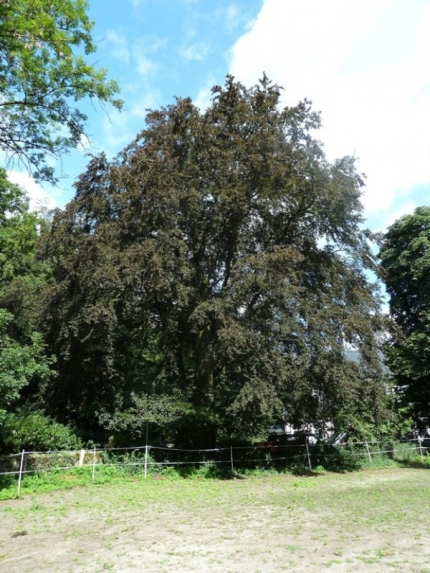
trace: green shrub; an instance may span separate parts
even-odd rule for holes
[[[394,459],[401,462],[414,460],[419,454],[419,449],[415,444],[411,443],[399,443],[394,445],[393,449],[395,450],[393,455]]]
[[[371,460],[367,457],[363,457],[361,461],[361,469],[372,468],[380,468],[380,469],[384,468],[397,467],[396,461],[389,455],[381,453],[372,453]]]
[[[8,413],[5,417],[1,429],[1,450],[5,453],[16,453],[23,450],[32,451],[75,450],[82,448],[82,443],[80,439],[70,427],[56,422],[40,411],[28,412],[21,411],[16,413]]]
[[[161,475],[166,478],[173,479],[180,479],[180,475],[176,468],[171,466],[164,466],[161,471]]]
[[[355,471],[361,468],[361,457],[357,451],[349,449],[343,447],[339,447],[327,444],[319,444],[313,451],[312,455],[313,461],[313,465],[320,467],[321,466],[329,471],[338,472]]]
[[[127,475],[131,476],[135,475],[139,475],[144,472],[145,462],[145,450],[141,448],[140,449],[130,450],[119,450],[112,449],[99,452],[100,462],[106,466],[116,467],[122,471]],[[150,452],[146,457],[147,469],[147,475],[159,474],[161,466],[154,459]]]
[[[40,453],[30,454],[27,456],[26,467],[27,471],[41,472],[50,470],[56,468],[61,468],[74,467],[79,457],[79,452],[50,452],[48,453]]]

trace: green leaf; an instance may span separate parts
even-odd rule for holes
[[[116,82],[108,80],[106,69],[98,70],[87,62],[85,57],[94,52],[95,48],[91,35],[93,24],[87,16],[88,2],[84,0],[14,0],[0,2],[0,147],[7,155],[12,164],[17,162],[29,170],[36,179],[56,182],[55,174],[49,163],[49,157],[57,157],[76,147],[85,133],[86,115],[73,104],[87,98],[98,101],[102,106],[108,102],[120,110],[123,103],[115,97],[119,90]]]

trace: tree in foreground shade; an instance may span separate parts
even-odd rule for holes
[[[44,314],[50,343],[56,350],[60,374],[49,398],[60,416],[78,419],[83,424],[114,424],[120,418],[123,427],[138,428],[148,421],[196,445],[213,443],[218,436],[252,436],[284,409],[295,424],[332,420],[341,427],[363,412],[376,421],[381,414],[384,391],[376,348],[381,325],[377,288],[367,281],[365,271],[375,268],[366,233],[362,229],[360,195],[363,181],[349,156],[329,164],[313,134],[321,122],[307,101],[280,110],[280,89],[265,77],[249,90],[229,75],[224,86],[212,88],[212,105],[203,113],[188,99],[178,99],[168,107],[148,113],[145,128],[115,160],[109,163],[103,155],[94,158],[76,184],[76,198],[55,218],[47,252],[55,261],[55,282]],[[354,363],[345,358],[345,343],[360,350],[360,360]]]

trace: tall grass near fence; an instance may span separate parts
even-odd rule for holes
[[[352,471],[364,468],[383,467],[401,464],[419,464],[423,467],[430,467],[430,448],[424,447],[417,439],[403,444],[390,440],[367,442],[352,442],[339,446],[326,444],[281,446],[262,444],[250,447],[227,447],[205,450],[191,450],[145,446],[130,448],[94,448],[90,450],[50,452],[23,452],[0,458],[0,499],[10,499],[29,493],[49,491],[91,484],[99,484],[126,479],[143,480],[149,477],[166,478],[229,478],[266,473],[283,472],[305,473],[327,471]]]

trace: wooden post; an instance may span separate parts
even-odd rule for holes
[[[365,442],[366,446],[367,452],[369,459],[370,463],[372,463],[372,460],[371,453],[369,449],[368,443],[367,441]]]
[[[424,461],[422,446],[422,439],[420,438],[418,438],[418,440],[420,452],[421,460],[423,464]]]
[[[96,456],[96,449],[94,446],[93,454],[93,458],[92,475],[92,483],[94,483],[95,475]]]
[[[311,458],[309,449],[308,440],[308,436],[306,436],[306,452],[307,450],[308,463],[310,471],[312,471]]]
[[[20,493],[21,487],[22,476],[24,465],[25,454],[25,450],[22,450],[20,465],[19,475],[18,480],[18,498],[20,497]]]
[[[230,453],[231,469],[232,473],[234,473],[233,455],[233,448],[234,447],[230,446]]]
[[[147,469],[148,451],[148,445],[146,445],[145,448],[145,453],[144,470],[144,476],[146,479],[147,475]]]

